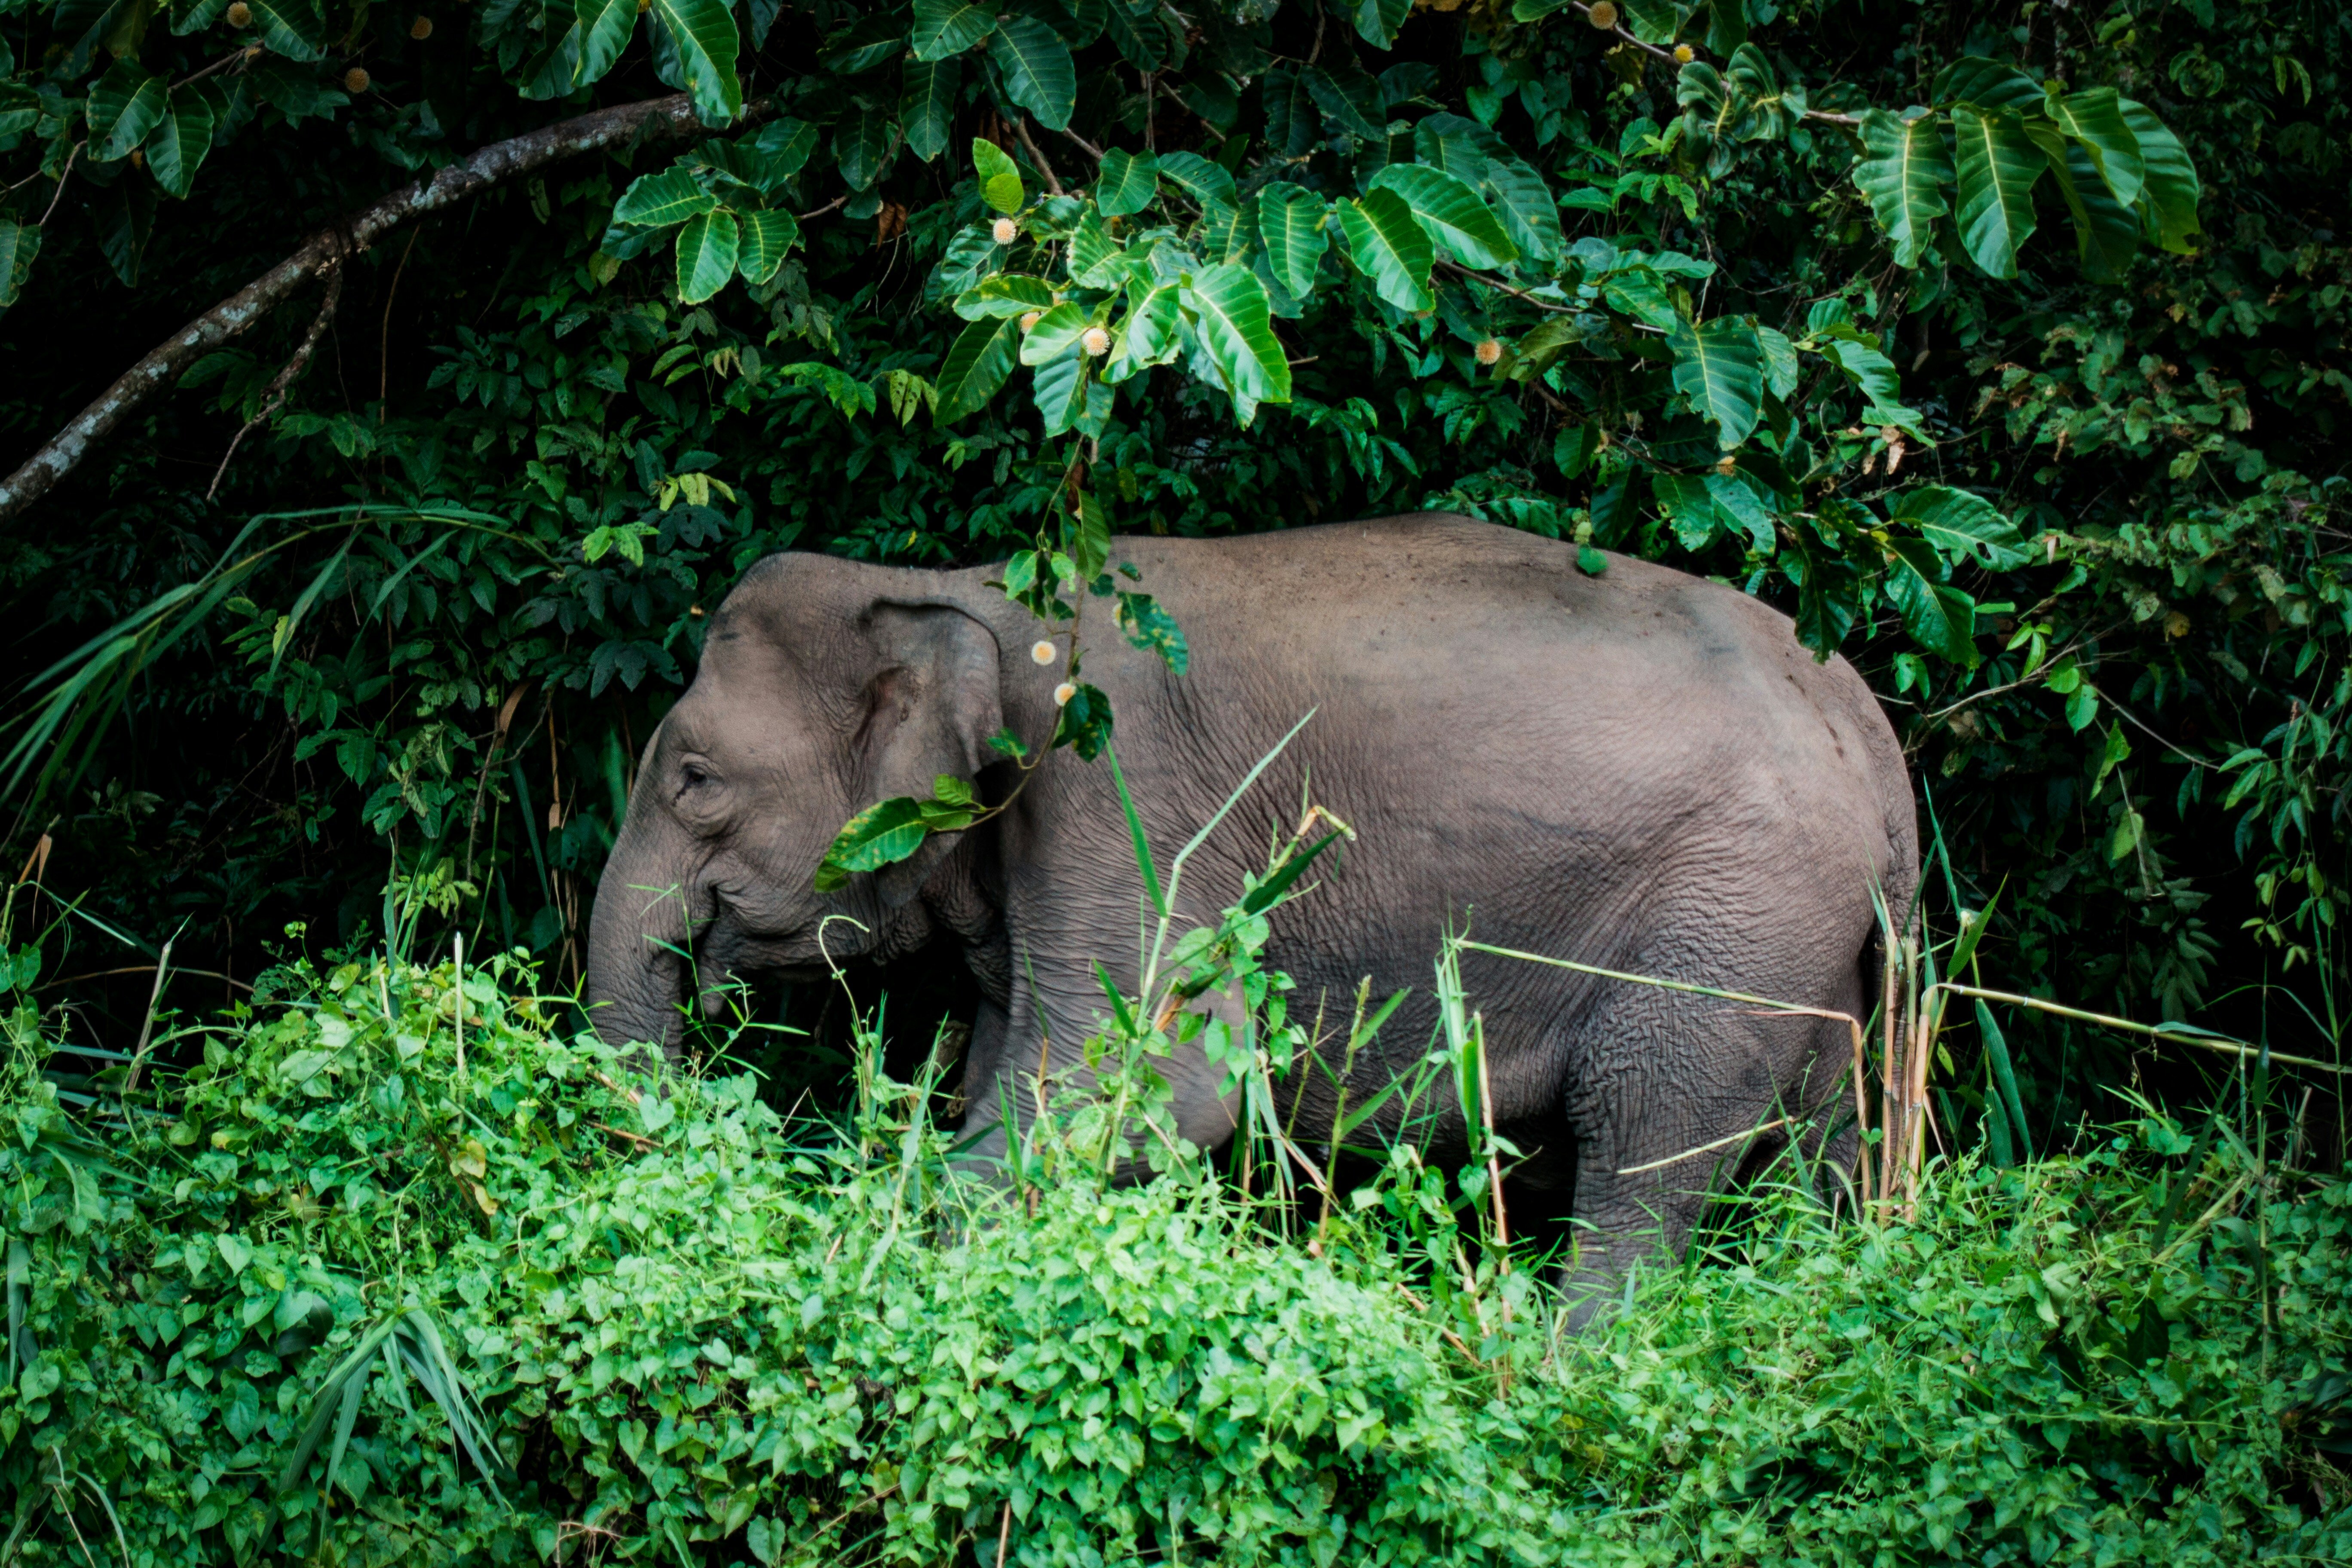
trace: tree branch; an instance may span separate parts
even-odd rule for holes
[[[207,501],[213,500],[236,450],[247,436],[265,424],[285,401],[293,384],[306,367],[336,312],[344,280],[345,269],[338,266],[328,272],[324,298],[320,310],[294,353],[265,390],[265,399],[257,413],[238,430],[227,447],[205,497]],[[387,300],[387,321],[391,306]]]
[[[411,218],[445,208],[507,180],[572,155],[625,142],[642,135],[690,134],[702,129],[686,93],[593,111],[487,147],[321,229],[285,260],[199,317],[140,360],[0,484],[0,522],[15,517],[77,468],[93,447],[197,358],[250,330],[310,279],[330,274],[387,231]],[[748,106],[743,123],[761,116],[766,105]]]

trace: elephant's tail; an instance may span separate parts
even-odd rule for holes
[[[1881,783],[1887,854],[1878,890],[1897,939],[1916,930],[1921,914],[1916,905],[1922,863],[1916,810],[1908,773],[1896,751],[1893,768],[1882,770]],[[1896,957],[1889,949],[1886,925],[1881,924],[1871,944],[1876,962],[1865,964],[1866,1005],[1885,995],[1886,967]]]

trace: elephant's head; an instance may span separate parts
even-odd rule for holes
[[[812,879],[839,828],[860,808],[895,795],[929,796],[940,773],[971,780],[989,760],[986,740],[1002,727],[999,638],[982,616],[961,600],[961,581],[807,555],[775,556],[749,574],[712,619],[696,679],[648,742],[595,903],[587,980],[594,1026],[608,1043],[651,1042],[676,1050],[688,984],[714,1010],[724,977],[744,972],[822,974],[825,959],[856,955],[912,900],[945,847],[936,839],[914,858],[822,896]]]

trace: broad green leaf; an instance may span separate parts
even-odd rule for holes
[[[1304,68],[1299,79],[1328,121],[1360,139],[1384,146],[1387,133],[1377,82],[1356,62],[1344,55],[1337,58],[1328,50],[1322,63]]]
[[[1153,5],[1132,9],[1121,0],[1110,0],[1100,6],[1106,24],[1106,32],[1123,58],[1139,71],[1156,72],[1167,62],[1170,49],[1168,26]]]
[[[1143,211],[1156,196],[1158,160],[1150,152],[1134,155],[1116,148],[1106,151],[1094,193],[1098,211],[1105,216],[1128,216]]]
[[[687,304],[701,303],[718,293],[736,272],[740,249],[740,226],[734,214],[723,208],[694,216],[680,229],[677,241],[677,280],[679,296]]]
[[[1963,104],[1951,113],[1958,143],[1958,228],[1968,255],[1990,277],[2014,278],[2017,254],[2036,226],[2031,191],[2047,163],[2015,115],[2002,110],[1982,110]]]
[[[1686,18],[1696,6],[1674,0],[1623,0],[1620,7],[1626,31],[1640,41],[1655,45],[1671,44]]]
[[[1933,219],[1949,211],[1944,191],[1955,174],[1937,117],[1927,113],[1905,122],[1881,108],[1863,112],[1860,127],[1865,151],[1855,165],[1853,176],[1892,246],[1898,266],[1915,268],[1929,244]]]
[[[2123,117],[2137,139],[2143,162],[2144,180],[2138,205],[2147,222],[2147,229],[2164,249],[2185,254],[2195,250],[2192,242],[2201,232],[2197,213],[2202,187],[2195,167],[2179,139],[2148,109],[2129,100],[2118,100]]]
[[[910,58],[904,66],[899,115],[908,148],[924,163],[934,162],[949,146],[961,76],[961,64],[952,58],[931,62]]]
[[[87,105],[91,158],[97,162],[110,162],[129,155],[164,118],[169,103],[169,86],[164,79],[148,74],[135,61],[127,58],[116,60],[90,91]]]
[[[1049,439],[1066,433],[1081,422],[1087,413],[1090,381],[1087,358],[1076,350],[1074,338],[1058,356],[1037,363],[1032,381],[1032,399],[1042,419],[1044,435]]]
[[[2106,281],[2119,279],[2138,247],[2139,225],[2134,214],[2116,202],[2083,145],[2064,135],[2053,122],[2034,119],[2024,122],[2027,132],[2044,155],[2053,183],[2068,209],[2076,229],[2078,261],[2089,276]]]
[[[996,64],[1007,96],[1017,105],[1032,112],[1045,128],[1057,131],[1067,128],[1076,92],[1076,68],[1068,47],[1048,24],[1035,16],[1017,14],[1004,17],[989,39],[990,55]]]
[[[1003,384],[1015,363],[1021,336],[1016,319],[1009,317],[976,321],[961,331],[936,381],[940,400],[934,421],[944,425],[982,406]]]
[[[1240,198],[1231,172],[1195,153],[1177,152],[1160,156],[1156,172],[1202,203],[1213,203],[1227,208],[1238,207]]]
[[[1667,331],[1684,320],[1660,275],[1648,267],[1636,267],[1614,273],[1607,279],[1602,288],[1603,299],[1612,307],[1643,323]]]
[[[1512,242],[1526,257],[1548,264],[1558,261],[1564,250],[1564,238],[1558,207],[1544,179],[1535,169],[1517,157],[1498,150],[1486,160],[1486,181],[1501,209],[1506,229]]]
[[[1385,50],[1391,47],[1398,30],[1412,13],[1413,0],[1350,0],[1349,12],[1358,33],[1373,47]]]
[[[1391,191],[1374,188],[1360,198],[1342,200],[1336,205],[1354,266],[1371,280],[1380,297],[1402,310],[1415,311],[1434,308],[1428,280],[1434,259],[1434,245],[1402,198]]]
[[[1883,353],[1854,339],[1837,338],[1822,343],[1821,350],[1870,401],[1863,418],[1874,425],[1892,425],[1919,436],[1920,415],[1900,402],[1899,380],[1895,367]]]
[[[1717,510],[1705,482],[1699,476],[1677,474],[1661,470],[1652,473],[1651,485],[1654,500],[1674,530],[1678,542],[1686,550],[1696,552],[1704,550],[1714,541],[1726,520]]]
[[[317,6],[303,0],[248,0],[250,25],[256,37],[273,53],[293,61],[303,62],[317,60],[326,53]]]
[[[1089,289],[1111,289],[1118,287],[1128,276],[1129,265],[1126,250],[1108,237],[1101,222],[1093,213],[1083,214],[1069,234],[1066,251],[1068,278],[1077,286]]]
[[[1257,221],[1269,264],[1276,279],[1293,296],[1303,300],[1312,293],[1320,262],[1329,242],[1326,225],[1330,205],[1321,197],[1297,185],[1276,181],[1261,187],[1255,197]]]
[[[788,117],[765,125],[750,144],[759,162],[758,184],[764,193],[772,195],[803,168],[817,146],[818,133],[816,126]]]
[[[1888,540],[1885,590],[1912,637],[1921,647],[1956,662],[1973,667],[1979,658],[1974,644],[1974,602],[1965,594],[1943,582],[1944,564],[1935,547],[1924,540],[1897,538]]]
[[[2048,114],[2061,131],[2079,143],[2116,202],[2127,209],[2137,201],[2144,181],[2145,168],[2137,137],[2122,112],[2119,97],[2113,88],[2101,88],[2063,95],[2051,94],[2047,100]]]
[[[646,226],[660,226],[677,223],[712,209],[718,204],[686,170],[674,168],[635,179],[614,207],[614,222]]]
[[[1273,331],[1267,298],[1256,278],[1247,268],[1229,263],[1209,267],[1192,278],[1184,300],[1202,350],[1234,398],[1241,422],[1246,426],[1260,403],[1287,403],[1291,396],[1291,376],[1285,353]]]
[[[172,92],[168,110],[145,142],[148,164],[163,189],[177,199],[188,196],[197,170],[209,152],[215,133],[215,111],[204,94],[202,84],[194,84]]]
[[[1178,285],[1167,282],[1153,289],[1130,311],[1124,325],[1123,357],[1139,366],[1161,363],[1172,357],[1181,345],[1181,300]]]
[[[963,0],[915,0],[910,43],[915,61],[929,64],[961,54],[976,46],[995,30],[997,20],[994,8]]]
[[[1021,274],[999,273],[986,279],[957,298],[953,306],[956,314],[968,321],[1020,316],[1033,310],[1044,312],[1055,305],[1053,287],[1042,279]]]
[[[1403,199],[1417,219],[1465,265],[1486,268],[1507,266],[1519,256],[1500,221],[1469,185],[1453,174],[1420,164],[1391,164],[1373,177],[1373,189],[1392,191]]]
[[[1969,55],[1954,62],[1939,72],[1931,94],[1937,105],[1969,103],[1983,109],[2005,109],[2023,113],[2040,110],[2044,96],[2042,88],[2012,64]]]
[[[1037,366],[1066,356],[1076,345],[1081,335],[1091,324],[1089,308],[1073,300],[1050,308],[1022,335],[1018,359],[1024,365]]]
[[[2033,559],[2014,523],[1989,500],[1973,493],[1944,486],[1927,484],[1901,494],[1890,521],[1914,526],[1949,560],[1970,559],[1990,570],[2014,570]]]
[[[194,3],[173,6],[171,29],[173,36],[184,36],[210,27],[220,20],[229,0],[194,0]],[[14,69],[13,58],[5,61],[5,68],[11,73]],[[5,51],[5,44],[0,44],[0,51]]]
[[[834,144],[839,173],[853,190],[866,191],[887,172],[895,157],[897,132],[887,113],[879,108],[869,108],[847,118],[836,128]]]
[[[908,796],[882,801],[856,814],[839,832],[815,874],[815,891],[831,892],[845,885],[852,874],[874,870],[907,858],[921,847],[927,834],[921,804]]]
[[[1795,346],[1786,335],[1774,329],[1759,325],[1758,333],[1764,354],[1767,390],[1774,396],[1785,399],[1795,391],[1800,376],[1800,367]]]
[[[721,0],[649,0],[651,11],[666,30],[677,55],[688,90],[706,123],[725,124],[742,112],[742,93],[736,68],[740,44],[731,8]]]
[[[1501,145],[1494,133],[1474,120],[1443,111],[1427,115],[1413,128],[1415,156],[1423,164],[1447,172],[1474,185],[1486,179],[1488,154]]]
[[[639,11],[637,0],[573,0],[581,37],[575,84],[586,87],[603,79],[614,67],[634,34]]]
[[[1132,647],[1160,655],[1173,675],[1186,675],[1189,665],[1189,648],[1177,621],[1149,594],[1122,591],[1117,594],[1116,621]]]
[[[1718,446],[1727,451],[1738,446],[1754,428],[1760,414],[1765,387],[1764,352],[1753,323],[1743,317],[1718,317],[1698,327],[1678,317],[1668,331],[1667,343],[1674,357],[1673,382],[1699,415],[1717,425]]]
[[[22,225],[0,216],[0,309],[13,307],[17,301],[41,244],[42,231],[38,226]]]
[[[778,209],[739,214],[740,236],[737,266],[742,277],[754,285],[762,284],[772,278],[800,235],[797,221],[792,214]]]
[[[583,26],[575,17],[551,40],[528,58],[517,72],[519,94],[527,100],[544,100],[565,96],[576,89],[582,49]]]
[[[1719,512],[1748,533],[1754,550],[1760,554],[1775,554],[1778,544],[1777,522],[1770,510],[1743,475],[1714,472],[1705,476],[1706,492]]]
[[[1018,167],[1008,154],[992,142],[976,138],[972,144],[973,163],[982,198],[995,211],[1009,216],[1019,212],[1026,200]]]

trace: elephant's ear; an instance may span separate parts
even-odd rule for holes
[[[970,780],[993,759],[987,740],[1003,727],[1000,689],[1000,647],[990,627],[960,608],[940,604],[883,601],[874,606],[867,620],[878,660],[856,746],[866,799],[929,798],[939,774]]]

